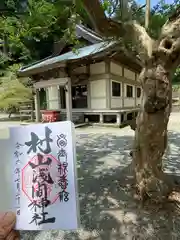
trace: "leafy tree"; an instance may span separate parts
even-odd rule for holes
[[[12,112],[17,110],[22,103],[32,100],[33,95],[32,94],[32,89],[29,87],[30,79],[27,78],[23,78],[19,79],[16,73],[18,72],[15,70],[19,69],[19,65],[12,66],[5,70],[4,74],[3,72],[3,77],[0,78],[1,83],[0,86],[0,109],[7,111],[11,114]]]
[[[168,16],[170,16],[175,8],[179,5],[180,5],[180,1],[178,0],[175,1],[171,4],[167,4],[165,0],[160,0],[158,4],[156,4],[151,10],[151,14],[150,12],[151,17],[149,23],[148,32],[151,37],[155,39],[158,39],[159,35],[160,35],[162,26],[163,26],[168,19]],[[123,21],[123,11],[125,14],[124,13],[125,16],[127,21],[134,20],[138,22],[143,26],[145,26],[145,5],[141,5],[136,2],[137,1],[131,0],[127,2],[129,2],[129,6],[128,10],[125,10],[120,7],[122,6],[116,7],[115,14],[115,19]],[[172,82],[175,83],[180,82],[180,72],[178,67],[173,77]],[[131,41],[131,46],[135,43]],[[108,0],[109,4],[111,3]]]
[[[160,35],[162,26],[163,26],[168,19],[168,15],[169,16],[173,13],[174,9],[180,6],[180,2],[179,0],[175,0],[172,4],[167,4],[166,1],[162,0],[152,9],[150,23],[149,28],[149,32],[152,37],[156,39],[158,39],[159,35]],[[180,82],[180,71],[179,66],[176,70],[174,75],[173,76],[172,83],[175,83]]]
[[[71,5],[65,4],[60,0],[50,1],[46,0],[42,0],[36,1],[37,0],[18,1],[22,3],[17,4],[17,1],[12,0],[7,2],[10,9],[14,9],[15,14],[5,15],[0,16],[0,38],[4,39],[6,35],[7,39],[11,62],[9,63],[26,63],[43,58],[48,56],[52,53],[53,45],[54,41],[61,39],[63,35],[65,30],[67,29],[68,19],[71,13]]]
[[[143,25],[145,24],[145,19],[144,17],[145,13],[144,9],[145,5],[141,5],[139,4],[134,0],[127,0],[129,1],[122,0],[118,0],[117,2],[117,6],[114,6],[114,19],[116,20],[127,21],[131,20],[135,20],[139,22]]]
[[[148,197],[156,201],[160,201],[169,194],[172,189],[173,184],[163,171],[162,166],[162,157],[167,145],[167,126],[171,110],[172,100],[172,76],[175,70],[178,66],[180,62],[180,8],[175,9],[173,4],[169,7],[170,11],[167,10],[168,15],[166,16],[167,20],[158,32],[159,32],[156,37],[152,37],[153,34],[149,28],[147,32],[142,24],[132,20],[126,22],[124,21],[116,21],[106,15],[99,0],[81,0],[85,9],[88,13],[95,27],[102,36],[118,39],[122,39],[132,41],[134,46],[138,49],[138,54],[143,66],[140,76],[143,88],[143,94],[142,107],[137,118],[137,126],[135,134],[133,157],[134,170],[136,178],[137,187],[142,200]],[[179,1],[175,1],[177,6]]]
[[[61,39],[68,27],[68,20],[72,12],[72,3],[64,3],[60,0],[17,0],[5,0],[1,1],[0,8],[1,15],[0,16],[0,38],[2,40],[4,47],[1,46],[0,62],[1,78],[0,78],[2,90],[0,94],[0,108],[7,109],[18,108],[20,104],[31,97],[31,90],[24,81],[17,78],[16,71],[14,71],[14,64],[26,64],[46,57],[52,54],[54,41]]]

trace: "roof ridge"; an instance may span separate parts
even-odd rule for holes
[[[113,41],[102,41],[98,43],[97,43],[87,46],[79,48],[80,53],[76,54],[78,55],[76,57],[74,52],[73,54],[73,51],[70,51],[66,53],[62,54],[58,56],[52,57],[52,56],[42,60],[34,63],[30,65],[30,64],[20,68],[19,73],[25,72],[30,70],[27,68],[37,68],[44,64],[44,63],[47,59],[49,63],[46,62],[47,65],[51,63],[49,61],[58,62],[71,61],[77,59],[79,59],[92,55],[102,52],[107,49],[109,49],[117,42]],[[39,66],[34,67],[35,65],[39,65]]]
[[[88,28],[81,24],[77,24],[76,27],[76,35],[79,36],[83,37],[87,40],[92,43],[96,43],[101,41],[103,40],[102,37],[92,30]]]
[[[20,70],[22,70],[26,68],[30,67],[41,62],[49,59],[50,58],[52,58],[52,55],[51,55],[47,57],[36,61],[32,63],[30,63],[20,68]]]
[[[83,28],[87,31],[96,36],[100,38],[102,38],[101,35],[96,32],[90,28],[89,28],[82,24],[77,24],[77,26],[79,26]]]

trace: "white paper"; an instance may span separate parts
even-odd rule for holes
[[[6,151],[10,151],[12,163],[13,189],[13,207],[17,213],[17,218],[16,229],[21,230],[48,230],[52,229],[71,230],[77,229],[79,226],[79,212],[77,187],[76,164],[74,129],[74,125],[70,122],[61,122],[42,124],[35,124],[26,126],[14,127],[10,128],[10,132],[9,147],[6,148]]]

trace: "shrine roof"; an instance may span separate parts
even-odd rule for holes
[[[73,61],[83,59],[91,56],[92,57],[96,56],[99,54],[103,53],[103,54],[107,53],[107,54],[115,49],[115,46],[117,46],[117,42],[113,41],[109,42],[105,42],[101,41],[101,42],[84,47],[78,49],[77,52],[71,51],[61,55],[50,58],[47,58],[38,62],[33,63],[33,64],[22,67],[19,71],[19,75],[22,76],[27,76],[45,71],[55,68],[60,67],[64,65],[65,67],[65,64]]]

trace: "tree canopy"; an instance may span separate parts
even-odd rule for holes
[[[54,42],[60,40],[65,34],[67,38],[73,41],[77,40],[73,36],[73,31],[68,30],[73,27],[72,21],[70,22],[73,11],[73,7],[71,2],[69,2],[58,0],[53,1],[49,0],[18,0],[20,1],[12,0],[1,1],[0,9],[1,13],[0,20],[0,33],[1,45],[0,66],[3,77],[7,80],[9,75],[14,77],[10,77],[8,78],[15,83],[15,72],[9,67],[15,64],[21,65],[30,63],[44,58],[52,54]],[[19,84],[15,84],[13,90],[15,95],[15,86],[17,86],[16,97],[11,97],[8,101],[9,92],[11,92],[12,88],[5,94],[0,93],[0,99],[6,99],[6,101],[1,101],[0,107],[7,107],[7,104],[12,105],[17,105],[21,102],[23,102],[26,95],[22,95],[23,91],[20,91],[22,84],[17,77],[16,80]],[[7,91],[8,87],[10,83],[3,80],[1,83],[1,87]],[[81,10],[80,5],[79,8]]]
[[[166,22],[167,21],[169,16],[180,6],[180,0],[175,0],[170,3],[166,3],[168,2],[164,0],[159,0],[159,2],[154,6],[153,7],[150,12],[149,26],[148,30],[147,30],[149,34],[153,39],[157,39],[160,35],[162,28],[162,27]],[[118,20],[123,21],[129,21],[136,20],[140,25],[145,26],[145,9],[146,5],[142,5],[138,4],[138,2],[134,0],[130,0],[126,1],[121,0],[119,1],[115,1],[116,2],[116,6],[114,10],[114,19],[118,21]],[[179,66],[176,71],[172,80],[173,84],[174,83],[180,82],[180,73]],[[105,5],[109,7],[111,10],[110,5],[111,7],[113,1],[106,1]],[[136,45],[132,40],[131,42],[132,46]]]
[[[16,71],[15,69],[9,68],[10,69],[6,70],[3,77],[1,77],[0,96],[0,108],[7,109],[14,107],[18,108],[21,103],[22,105],[22,102],[25,102],[32,99],[32,92],[31,88],[28,88],[27,85],[27,79],[28,78],[19,80],[16,75]]]
[[[1,27],[0,32],[0,38],[3,39],[6,35],[8,44],[9,51],[9,60],[13,63],[26,63],[43,58],[51,54],[53,42],[60,39],[64,33],[67,28],[67,24],[70,14],[70,8],[59,1],[48,1],[44,0],[34,1],[36,0],[23,1],[23,6],[19,11],[19,5],[16,1],[10,0],[12,1],[6,1],[11,9],[15,9],[16,14],[2,15],[0,18]]]
[[[77,19],[72,17],[74,13],[79,16],[85,25],[92,27],[92,22],[83,8],[81,0],[76,0],[76,7],[74,7],[71,1],[53,0],[2,0],[0,7],[1,14],[0,21],[0,30],[1,48],[3,40],[7,41],[8,51],[8,56],[4,56],[1,52],[1,59],[0,66],[8,61],[8,65],[16,63],[24,64],[38,60],[49,56],[52,52],[54,42],[60,40],[64,34],[68,35],[67,40],[76,42],[75,36],[72,35],[74,25],[76,24]],[[102,5],[108,15],[112,17],[113,19],[126,21],[131,20],[136,20],[143,26],[144,24],[145,6],[140,5],[134,0],[130,0],[126,1],[122,0],[103,0]],[[174,0],[173,4],[166,4],[165,1],[161,0],[151,11],[149,30],[150,35],[157,39],[160,30],[170,14],[180,2],[179,0]]]

